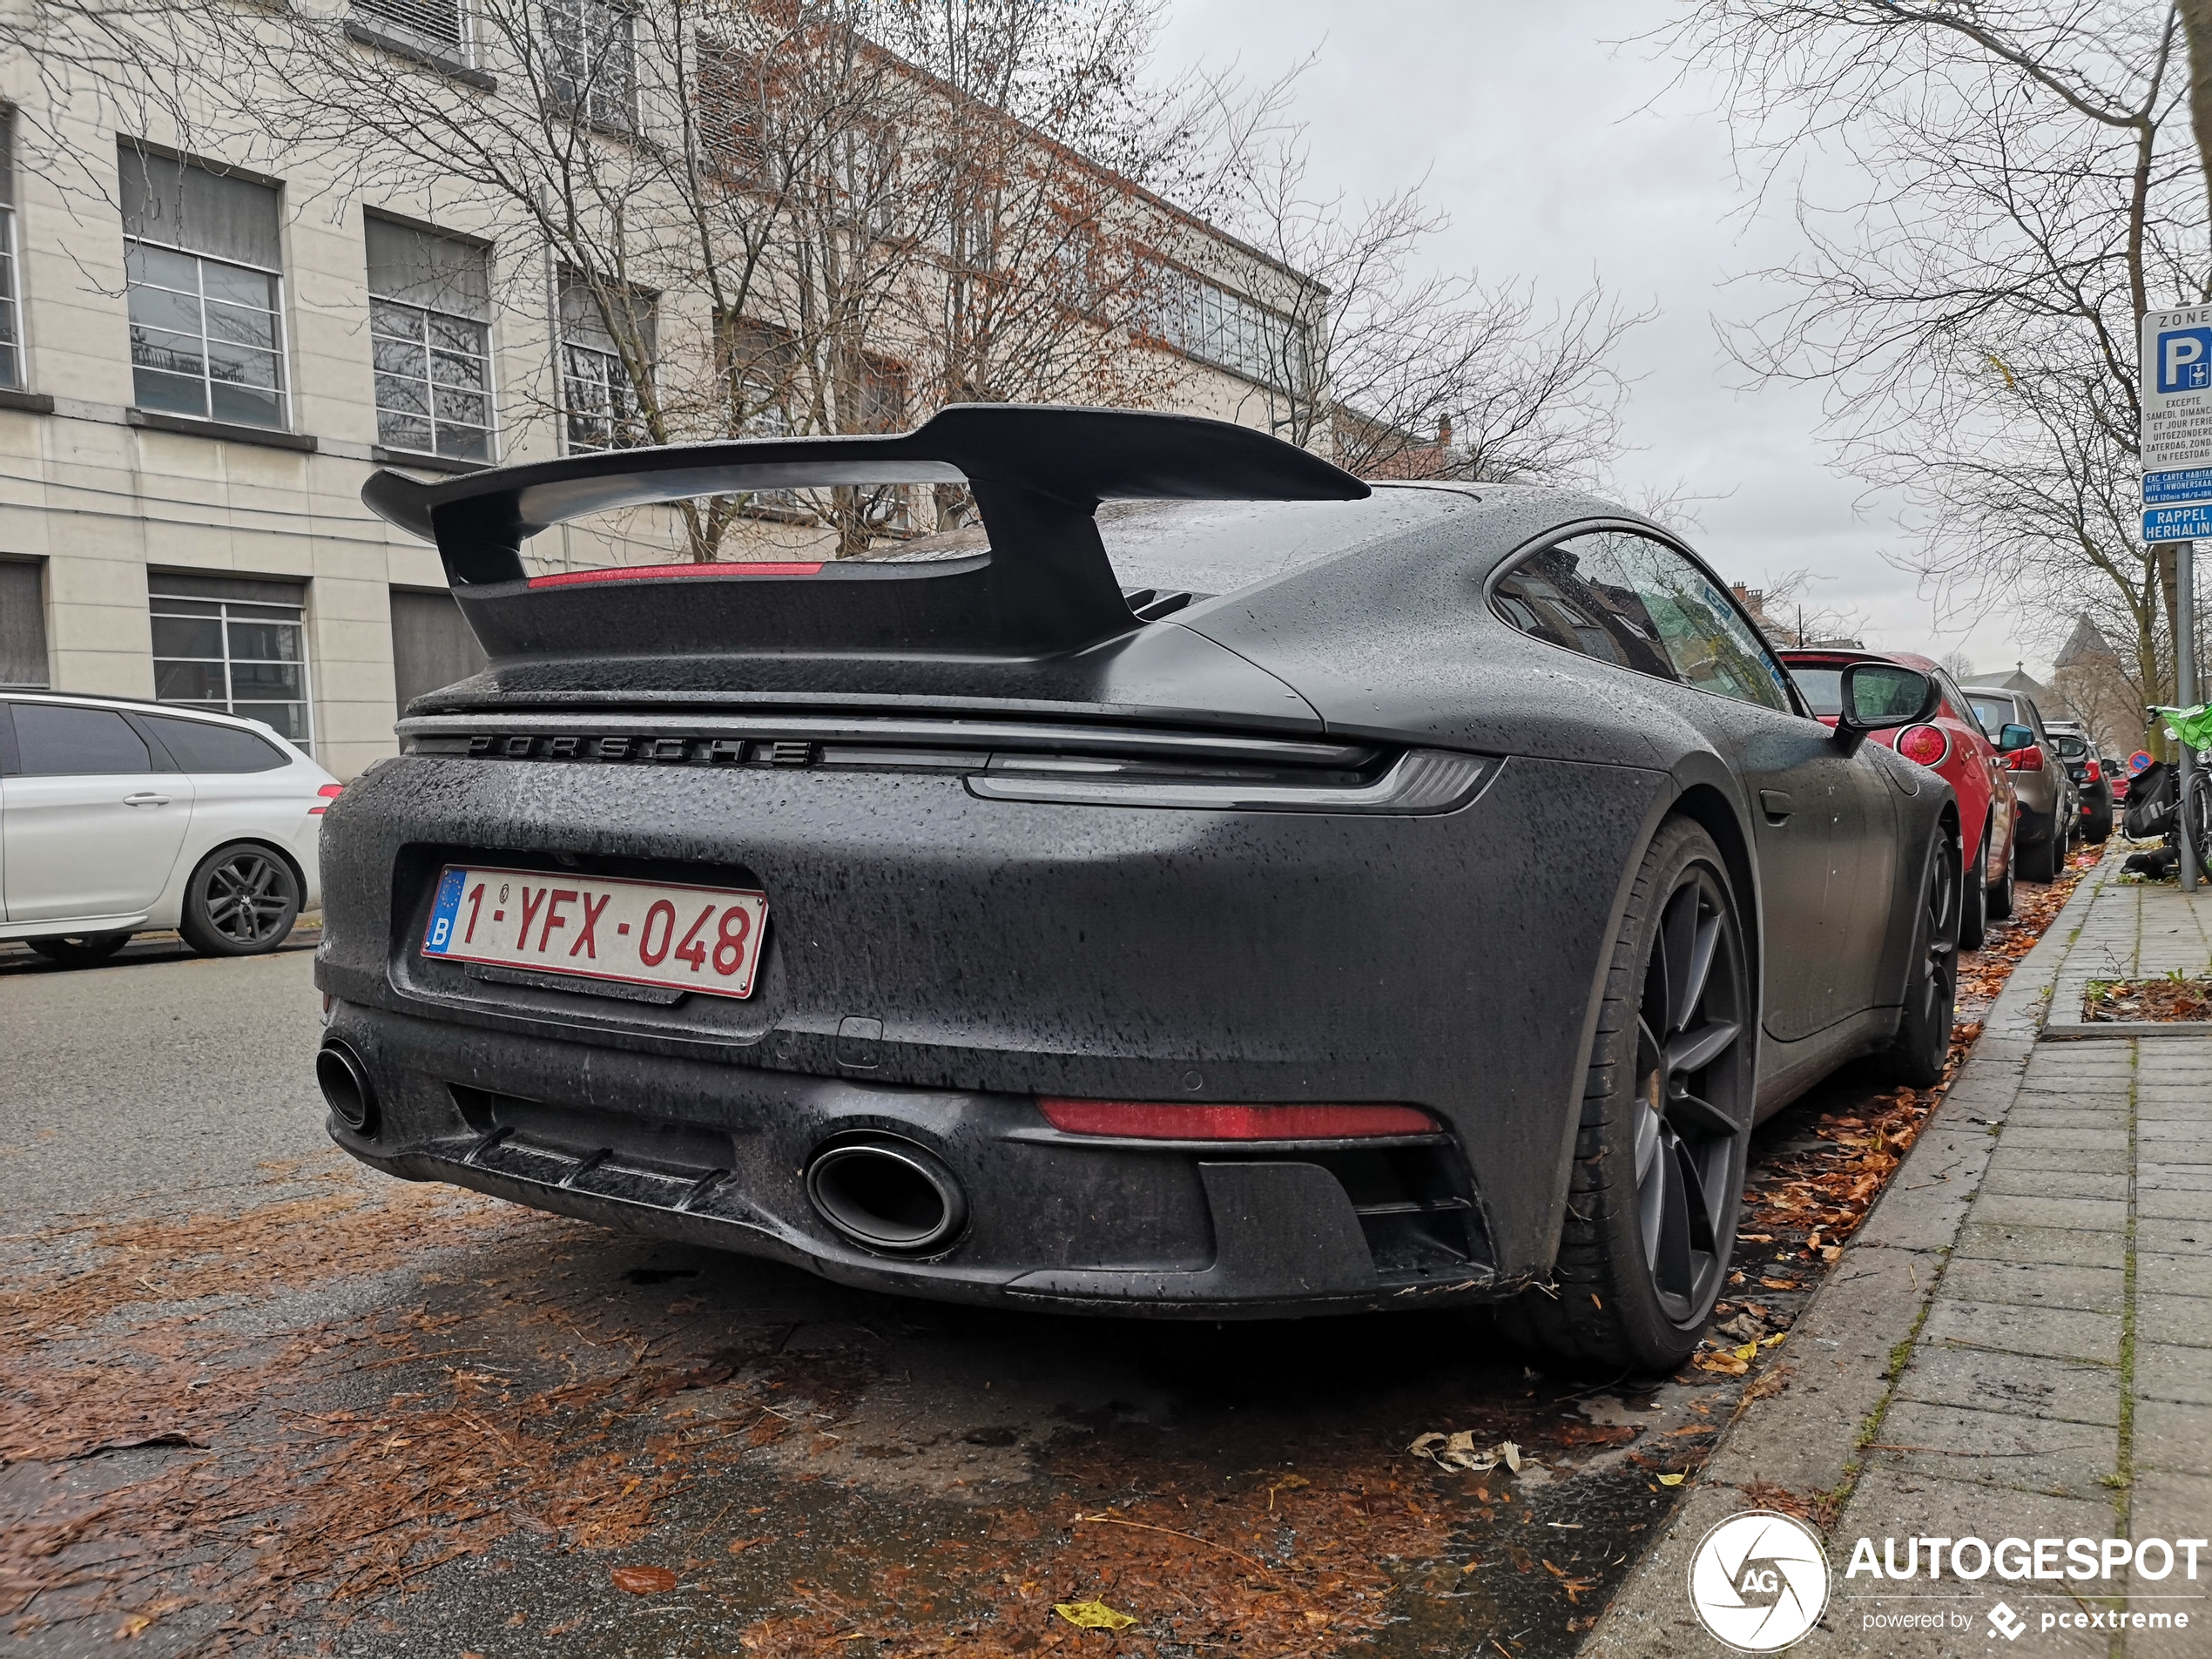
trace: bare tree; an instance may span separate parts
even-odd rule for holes
[[[1421,246],[1448,223],[1413,186],[1364,208],[1313,185],[1303,129],[1284,122],[1257,147],[1236,221],[1260,250],[1306,279],[1268,336],[1271,373],[1254,395],[1271,428],[1297,444],[1332,448],[1341,465],[1373,476],[1594,481],[1620,451],[1619,410],[1627,388],[1615,361],[1623,336],[1652,314],[1628,314],[1598,281],[1568,302],[1541,305],[1532,283],[1483,283],[1479,275],[1425,269]]]
[[[2175,9],[2140,0],[1700,0],[1687,20],[1663,31],[1689,64],[1724,75],[1742,150],[1770,192],[1791,180],[1808,251],[1791,266],[1757,275],[1795,292],[1781,307],[1727,334],[1737,360],[1758,379],[1821,385],[1842,464],[1871,484],[1898,487],[1916,511],[1918,549],[1905,563],[1954,611],[2023,604],[2062,619],[2087,608],[2121,650],[2142,701],[2171,698],[2173,628],[2153,556],[2139,537],[2136,347],[2142,314],[2153,305],[2201,302],[2208,295],[2206,176],[2187,129]],[[1832,183],[1840,167],[1854,170],[1851,191]]]

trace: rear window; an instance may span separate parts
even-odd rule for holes
[[[289,759],[273,744],[248,732],[211,723],[164,716],[142,716],[180,769],[186,772],[254,772],[284,766]]]
[[[2020,724],[2011,699],[1970,696],[1968,701],[1975,717],[1987,735],[1994,738],[2004,725]]]
[[[1793,666],[1787,670],[1814,714],[1820,716],[1835,716],[1839,713],[1841,700],[1840,686],[1843,670],[1840,666]]]
[[[17,704],[13,709],[21,772],[26,775],[132,775],[152,772],[152,761],[146,745],[118,711],[64,705]]]

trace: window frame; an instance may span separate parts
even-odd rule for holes
[[[1523,630],[1501,614],[1496,589],[1518,567],[1577,536],[1602,532],[1627,533],[1650,541],[1684,559],[1705,580],[1757,644],[1790,707],[1784,710],[1714,691],[1687,679],[1670,666],[1664,681],[1739,706],[1762,708],[1773,714],[1790,714],[1820,724],[1765,637],[1730,590],[1704,561],[1682,542],[1651,525],[1617,518],[1599,518],[1554,526],[1497,562],[1481,583],[1480,596],[1486,615],[1517,637],[1642,679],[1662,678],[1620,663],[1613,663]]]
[[[560,435],[563,455],[597,454],[637,447],[651,442],[643,426],[643,410],[620,354],[619,343],[608,337],[614,349],[572,340],[564,304],[571,291],[591,296],[594,283],[582,273],[564,267],[556,272],[553,289],[552,322]],[[610,283],[604,286],[621,288],[633,306],[642,306],[647,319],[648,380],[657,380],[658,365],[658,312],[661,293],[627,284]],[[578,359],[594,361],[604,376],[604,402],[592,409],[581,408],[570,388],[585,381],[575,370]],[[608,439],[604,442],[577,436],[577,427],[580,419],[604,422]],[[626,424],[635,435],[625,441],[620,434]]]
[[[14,107],[0,102],[0,354],[13,359],[11,367],[0,364],[0,388],[16,391],[26,390],[30,383],[19,228],[19,204],[16,199],[14,153]]]
[[[539,44],[545,55],[545,86],[555,105],[590,126],[623,136],[635,136],[638,129],[638,85],[637,36],[637,6],[617,0],[537,0],[540,17]],[[620,77],[618,109],[601,71],[607,41],[617,42],[626,59]],[[582,66],[572,75],[563,61],[571,46],[560,38],[557,30],[572,17],[579,37],[574,45]],[[619,17],[622,25],[596,38],[592,25],[595,14]]]
[[[451,37],[426,30],[409,17],[399,15],[407,0],[348,0],[347,17],[377,32],[395,32],[401,42],[469,68],[475,65],[474,14],[469,0],[452,0],[456,31]]]
[[[249,720],[259,720],[260,717],[248,711],[260,704],[298,704],[301,711],[303,734],[295,738],[280,732],[310,757],[315,753],[316,729],[310,646],[304,603],[295,606],[280,601],[235,599],[160,591],[160,572],[150,576],[148,602],[149,621],[166,616],[173,619],[189,621],[215,620],[220,629],[222,654],[219,658],[176,657],[153,652],[152,659],[156,671],[157,705],[185,711],[212,711]],[[262,664],[273,659],[233,657],[230,644],[231,608],[236,606],[261,610],[297,610],[298,617],[287,620],[253,615],[239,616],[239,622],[288,625],[298,629],[300,693],[298,698],[247,699],[243,711],[234,695],[231,670],[233,663]],[[164,663],[220,663],[225,694],[218,708],[214,699],[168,699],[158,696],[158,670]],[[162,611],[163,604],[219,606],[219,615],[212,618],[204,612]]]
[[[130,364],[134,375],[133,406],[148,412],[226,424],[260,427],[266,430],[289,432],[295,429],[287,311],[287,284],[281,271],[198,253],[177,245],[125,233],[126,330],[151,327],[162,334],[182,333],[128,320],[129,295],[142,288],[153,293],[183,294],[185,290],[134,280],[128,273],[129,254],[134,246],[153,248],[194,262],[197,289],[192,296],[198,305],[201,372],[198,378],[205,395],[205,413],[194,414],[155,408],[139,400],[135,377],[141,368],[181,380],[187,376],[138,364],[133,348]],[[271,310],[277,384],[273,389],[280,419],[270,424],[214,413],[213,388],[218,384],[210,369],[206,266],[210,264],[269,277],[273,285],[273,304]],[[244,349],[260,351],[260,347],[246,345]]]

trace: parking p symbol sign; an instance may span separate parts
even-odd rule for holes
[[[2202,327],[2161,332],[2157,336],[2157,389],[2161,394],[2212,388],[2212,328]]]

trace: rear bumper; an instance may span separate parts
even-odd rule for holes
[[[330,1116],[332,1139],[361,1161],[401,1178],[442,1181],[626,1231],[780,1261],[855,1287],[942,1299],[1167,1317],[1257,1318],[1484,1299],[1500,1291],[1457,1149],[1447,1135],[1368,1143],[1314,1142],[1203,1148],[1065,1135],[1047,1125],[1030,1098],[779,1074],[482,1034],[460,1042],[440,1023],[340,1006],[328,1029],[367,1063],[379,1107],[365,1134]],[[903,1259],[852,1245],[813,1211],[803,1173],[814,1149],[860,1134],[896,1136],[935,1156],[961,1185],[968,1215],[963,1230],[926,1259]],[[497,1092],[458,1081],[461,1076],[496,1077]],[[1411,1202],[1391,1165],[1426,1195]],[[651,1116],[608,1103],[654,1102]]]
[[[374,1140],[333,1129],[341,1146],[397,1175],[449,1181],[543,1208],[786,1261],[847,1283],[929,1296],[1226,1317],[1494,1296],[1548,1271],[1558,1233],[1602,965],[1628,879],[1669,780],[1631,768],[1509,760],[1471,806],[1431,818],[1106,807],[978,799],[951,778],[511,765],[405,756],[359,779],[324,820],[325,930],[316,981],[341,1004],[331,1030],[361,1049],[388,1104]],[[692,995],[665,1008],[472,972],[418,954],[437,872],[448,859],[760,889],[770,907],[757,988],[746,1000]],[[1159,1148],[1056,1136],[1035,1109],[1035,1095],[1159,1102],[1393,1102],[1422,1107],[1442,1126],[1415,1184],[1445,1183],[1468,1207],[1433,1225],[1359,1212],[1389,1185],[1339,1147]],[[800,1171],[825,1139],[860,1129],[905,1136],[935,1153],[968,1186],[972,1224],[948,1252],[921,1263],[849,1246],[813,1211]],[[1459,1228],[1456,1256],[1423,1243]]]

